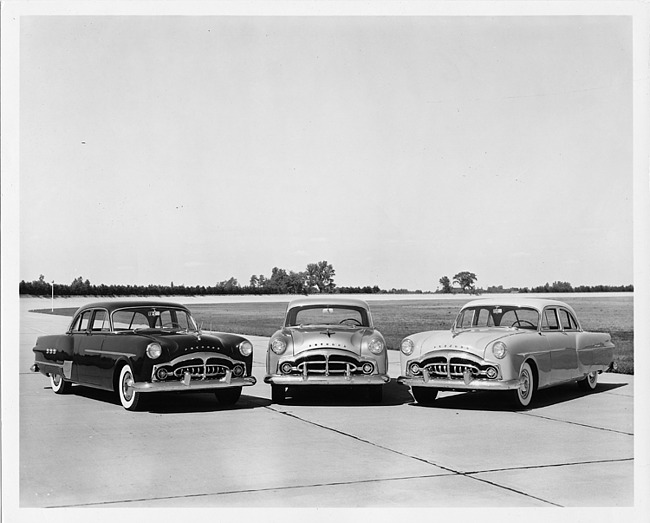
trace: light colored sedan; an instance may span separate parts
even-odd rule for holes
[[[368,391],[373,402],[381,402],[383,384],[389,381],[385,339],[373,325],[371,312],[366,302],[356,299],[327,295],[315,297],[306,297],[294,300],[288,306],[283,327],[270,338],[267,353],[265,382],[271,385],[273,402],[278,403],[284,401],[288,387],[301,387],[315,385],[350,386],[364,386]]]
[[[468,302],[459,312],[450,331],[434,331],[422,332],[408,336],[401,343],[399,382],[409,386],[416,401],[425,404],[434,402],[439,390],[473,391],[478,390],[508,391],[516,407],[529,408],[537,390],[575,380],[586,391],[596,389],[598,374],[612,367],[614,345],[609,334],[583,331],[574,310],[564,302],[554,300],[513,297],[514,298],[481,299]]]

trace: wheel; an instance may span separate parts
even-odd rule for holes
[[[596,388],[598,380],[598,372],[590,372],[586,377],[582,379],[577,382],[580,389],[587,391],[592,391]]]
[[[50,381],[52,389],[56,394],[66,394],[70,392],[72,385],[70,382],[64,380],[60,374],[50,374]]]
[[[438,389],[426,387],[412,387],[411,391],[414,398],[416,402],[424,405],[428,405],[433,404],[436,398],[438,393]]]
[[[381,403],[383,396],[383,385],[374,385],[368,387],[368,392],[369,398],[372,403]]]
[[[239,399],[241,395],[242,391],[242,387],[234,387],[230,388],[219,389],[215,391],[215,395],[220,404],[227,405],[232,405],[236,403]]]
[[[271,387],[271,399],[272,403],[282,403],[285,399],[285,386],[272,384]]]
[[[535,377],[531,366],[528,362],[524,362],[519,373],[520,386],[518,389],[511,391],[511,398],[513,401],[515,407],[520,408],[526,408],[531,404],[536,388]]]
[[[141,393],[134,390],[132,386],[134,381],[133,374],[131,367],[128,364],[121,367],[118,385],[118,392],[121,405],[127,410],[133,411],[137,410],[141,397]]]

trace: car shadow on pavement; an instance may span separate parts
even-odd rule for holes
[[[407,386],[400,384],[392,378],[383,388],[382,400],[378,402],[373,402],[364,386],[343,386],[339,385],[331,386],[312,386],[290,387],[287,391],[287,396],[283,403],[287,405],[306,406],[344,406],[357,407],[380,406],[395,406],[413,401]]]
[[[213,392],[168,392],[143,395],[138,411],[160,414],[170,413],[213,412],[231,410],[246,410],[265,406],[265,400],[252,396],[248,396],[243,393],[238,402],[233,405],[223,405],[218,402]],[[77,396],[114,405],[122,409],[117,394],[113,392],[74,385],[71,394]]]
[[[510,395],[505,392],[475,391],[477,392],[461,392],[450,395],[439,396],[431,405],[425,405],[410,401],[412,406],[424,408],[453,409],[460,410],[501,411],[522,411],[529,410],[515,407],[510,400]],[[590,395],[595,395],[617,389],[627,385],[623,383],[600,383],[594,391],[586,392],[580,389],[575,382],[536,391],[532,404],[529,409],[544,407],[569,402]]]

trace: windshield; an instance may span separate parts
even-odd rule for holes
[[[116,332],[127,331],[132,331],[144,329],[155,329],[165,331],[175,332],[182,331],[186,332],[198,330],[190,314],[185,310],[166,307],[137,307],[121,309],[114,311],[112,315],[113,327]]]
[[[365,327],[369,326],[369,318],[366,310],[362,308],[343,306],[326,306],[321,305],[291,309],[287,315],[286,326],[330,325],[340,325],[350,327]]]
[[[531,308],[511,306],[476,306],[463,309],[459,314],[456,320],[455,329],[466,329],[486,327],[511,327],[534,330],[537,330],[539,319],[539,314],[537,310]]]

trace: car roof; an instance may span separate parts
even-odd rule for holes
[[[343,297],[336,295],[328,295],[307,296],[291,300],[288,305],[287,310],[295,307],[314,306],[322,305],[324,307],[341,305],[365,308],[367,310],[369,309],[368,305],[363,299]]]
[[[109,313],[119,309],[130,307],[149,307],[153,306],[158,307],[167,307],[180,308],[186,310],[188,310],[186,306],[175,302],[152,300],[111,300],[109,301],[100,301],[86,304],[79,308],[77,312],[85,310],[98,308],[107,309]]]
[[[529,307],[540,311],[546,307],[551,306],[557,306],[566,308],[575,314],[575,312],[571,306],[561,301],[552,299],[531,297],[501,297],[497,298],[485,298],[473,300],[465,304],[462,308],[465,308],[475,306],[506,306]]]

